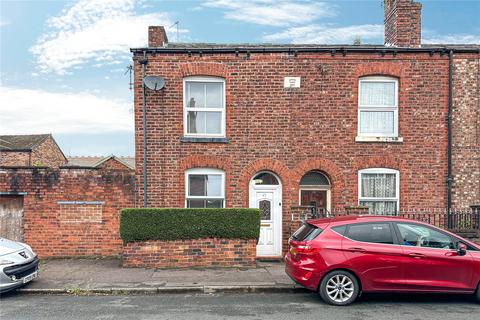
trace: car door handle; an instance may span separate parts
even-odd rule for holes
[[[366,251],[366,250],[362,248],[355,247],[353,248],[346,249],[351,252],[365,253]]]
[[[409,253],[408,255],[411,257],[418,259],[426,257],[424,256],[426,255],[419,253]]]

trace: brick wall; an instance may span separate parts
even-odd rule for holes
[[[30,161],[31,153],[30,151],[0,151],[0,166],[28,166],[30,165]]]
[[[256,252],[256,239],[228,239],[206,238],[204,239],[197,239],[166,241],[154,241],[129,243],[124,246],[123,251],[123,267],[156,268],[173,268],[196,267],[214,267],[250,266],[255,264]]]
[[[459,208],[466,207],[480,203],[480,60],[479,55],[462,56],[454,55],[454,79],[453,114],[452,169],[454,179],[452,199],[454,206]]]
[[[103,256],[120,255],[122,248],[122,242],[119,237],[119,209],[134,206],[134,178],[132,173],[122,171],[75,169],[42,169],[0,169],[0,193],[14,193],[25,192],[24,199],[24,240],[42,257],[81,256]]]
[[[57,217],[60,224],[79,224],[83,223],[90,224],[97,224],[102,223],[103,219],[103,203],[93,202],[83,202],[73,201],[71,202],[65,201],[58,203],[60,209]]]
[[[46,139],[40,144],[32,150],[30,164],[32,166],[45,166],[55,168],[57,168],[67,163],[67,161],[61,150],[51,136]]]

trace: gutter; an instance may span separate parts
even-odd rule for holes
[[[24,148],[26,149],[0,149],[1,152],[32,152],[32,149],[28,148]]]
[[[188,54],[197,53],[201,54],[216,53],[290,53],[294,54],[300,52],[329,52],[333,55],[337,53],[345,54],[348,52],[375,52],[383,54],[392,53],[392,54],[403,53],[428,53],[432,54],[436,53],[445,54],[450,51],[461,53],[476,53],[480,54],[480,48],[453,48],[443,47],[421,48],[409,48],[387,47],[382,46],[374,47],[364,47],[360,46],[356,47],[338,46],[312,47],[254,47],[241,46],[237,47],[202,47],[179,48],[171,47],[156,47],[134,48],[129,49],[133,53],[183,53]]]

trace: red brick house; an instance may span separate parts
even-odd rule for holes
[[[395,214],[401,209],[465,206],[480,202],[479,131],[479,46],[421,45],[420,4],[409,0],[387,0],[385,4],[385,45],[257,45],[169,43],[163,27],[149,27],[149,47],[132,49],[135,74],[135,101],[137,206],[159,207],[260,207],[263,213],[260,239],[257,250],[258,256],[280,256],[290,234],[296,206],[309,205],[329,210],[351,206],[367,206],[372,213]],[[163,89],[155,91],[142,86],[142,71],[145,75],[162,76],[166,81]]]
[[[9,167],[30,167],[34,166],[51,167],[57,168],[67,163],[67,159],[51,134],[39,134],[37,135],[0,135],[0,166]]]

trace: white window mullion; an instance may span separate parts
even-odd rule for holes
[[[364,77],[359,80],[358,93],[358,136],[363,137],[398,137],[398,80],[386,77]],[[386,123],[386,121],[390,121],[390,113],[393,123]],[[392,126],[390,130],[386,131],[385,128]],[[391,92],[389,85],[393,87],[393,92]],[[370,83],[372,86],[368,86]]]
[[[188,169],[185,173],[185,207],[188,207],[189,201],[193,201],[197,200],[202,201],[205,206],[206,201],[221,201],[221,207],[225,207],[225,172],[219,169],[201,168],[194,168],[192,169]],[[199,195],[190,195],[190,177],[191,175],[201,176],[205,176],[204,185],[205,195],[197,196]],[[209,185],[208,183],[209,177],[216,177],[218,182],[218,175],[220,178],[220,186],[217,185],[218,188],[209,189]],[[209,195],[209,192],[215,192],[215,190],[218,190],[218,194]]]
[[[226,115],[225,108],[225,82],[223,78],[207,77],[188,77],[184,79],[184,135],[196,137],[225,137],[225,132]],[[196,94],[199,99],[203,88],[203,96],[199,103],[194,104],[201,107],[190,107],[191,91],[191,86],[194,82],[197,86],[197,92]],[[216,87],[212,84],[218,84]],[[202,89],[198,88],[200,84]],[[195,120],[189,117],[195,117]],[[196,114],[191,115],[193,112]],[[207,95],[210,92],[210,96]],[[209,89],[213,91],[208,91]]]
[[[389,207],[388,203],[396,203],[396,212],[379,212],[382,214],[397,214],[400,205],[399,201],[400,197],[399,192],[400,181],[399,180],[399,171],[397,170],[382,168],[373,168],[369,169],[358,170],[358,201],[359,205],[365,202],[369,202],[377,204],[383,204],[384,209]],[[367,185],[371,188],[370,192],[381,194],[378,196],[368,196],[363,194],[369,193],[364,190],[363,178],[368,175],[372,176],[371,180],[367,180]],[[389,176],[394,175],[395,181],[394,183],[389,183],[388,179],[383,179],[377,175],[382,175]],[[394,197],[385,197],[385,195],[394,194]],[[394,188],[387,190],[383,190],[380,188]],[[381,191],[377,192],[379,187]],[[376,184],[380,182],[380,186]]]

